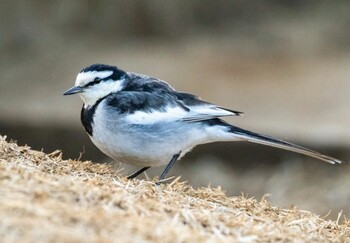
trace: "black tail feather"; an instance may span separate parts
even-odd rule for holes
[[[250,142],[266,145],[283,149],[295,152],[316,158],[317,159],[327,162],[331,164],[342,163],[342,161],[337,159],[320,153],[301,146],[278,139],[269,136],[263,135],[253,132],[234,126],[230,125],[230,132],[232,132],[236,136],[241,138]]]

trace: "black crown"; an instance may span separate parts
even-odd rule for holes
[[[119,80],[120,79],[127,74],[122,70],[115,66],[108,65],[104,64],[93,64],[83,69],[81,72],[88,72],[95,71],[99,72],[104,71],[113,71],[113,74],[107,78],[111,78],[115,80]]]

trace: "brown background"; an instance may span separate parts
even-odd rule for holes
[[[110,161],[93,146],[80,125],[79,116],[81,101],[78,97],[63,97],[61,93],[72,86],[76,75],[83,67],[97,62],[113,64],[127,70],[152,75],[168,81],[177,89],[194,93],[214,103],[247,113],[244,117],[228,120],[245,128],[287,139],[345,160],[349,160],[350,134],[348,123],[350,116],[348,92],[350,88],[350,4],[346,1],[321,2],[303,1],[265,1],[261,3],[245,1],[80,1],[22,1],[0,2],[0,105],[0,132],[24,144],[49,152],[56,149],[62,149],[65,158],[76,158],[84,150],[83,159],[91,159],[97,162]],[[179,175],[193,185],[221,185],[231,196],[242,193],[259,198],[265,194],[270,194],[270,200],[275,204],[283,206],[295,205],[325,215],[330,209],[334,218],[341,209],[349,217],[350,209],[350,182],[349,165],[333,166],[299,155],[262,146],[242,143],[220,143],[198,147],[173,169],[170,175]],[[158,175],[162,169],[149,171],[150,176]],[[125,175],[135,168],[126,167]]]

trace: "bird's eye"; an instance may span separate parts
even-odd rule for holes
[[[94,79],[94,84],[97,84],[101,82],[101,78],[97,77]]]

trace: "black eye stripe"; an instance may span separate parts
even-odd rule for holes
[[[88,87],[99,83],[103,80],[102,79],[98,77],[97,76],[94,80],[86,84],[84,87]]]

